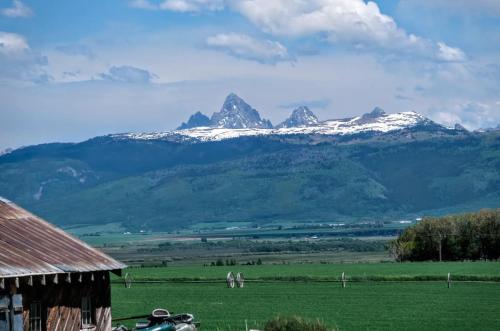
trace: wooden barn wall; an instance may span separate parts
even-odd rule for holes
[[[33,286],[28,285],[26,282],[22,282],[20,288],[16,290],[23,295],[23,308],[24,330],[29,331],[29,313],[30,303],[34,301],[40,301],[45,314],[42,314],[43,322],[46,326],[45,331],[81,331],[81,301],[83,296],[90,296],[92,299],[92,306],[95,312],[93,319],[96,326],[96,331],[111,331],[111,291],[109,277],[109,273],[95,273],[95,278],[92,282],[89,274],[84,274],[82,282],[79,282],[77,273],[73,276],[69,284],[65,279],[67,275],[59,275],[58,284],[53,283],[53,276],[47,276],[46,281],[46,285],[41,285],[40,280],[35,278]]]

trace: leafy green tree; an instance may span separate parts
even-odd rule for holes
[[[462,260],[473,260],[484,259],[495,260],[500,258],[500,209],[495,210],[481,210],[481,212],[433,218],[426,218],[418,224],[408,228],[395,240],[390,244],[390,252],[397,261],[414,261],[435,260],[439,261]]]

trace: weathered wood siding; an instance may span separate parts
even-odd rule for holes
[[[81,320],[81,311],[82,297],[88,296],[92,299],[93,319],[97,331],[111,331],[111,292],[109,276],[108,272],[94,273],[94,281],[92,281],[89,274],[83,274],[82,281],[79,282],[77,273],[73,276],[69,284],[65,279],[66,275],[60,275],[56,285],[53,281],[53,276],[47,276],[46,285],[41,285],[40,280],[35,278],[32,287],[23,281],[20,286],[16,291],[23,296],[23,309],[24,331],[30,331],[30,303],[37,301],[41,302],[43,323],[46,327],[45,331],[79,331],[82,329]]]

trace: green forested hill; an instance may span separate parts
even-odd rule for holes
[[[417,216],[500,206],[500,134],[490,133],[420,139],[403,139],[399,136],[389,135],[376,139],[342,141],[324,139],[312,142],[306,139],[266,137],[242,138],[217,142],[191,144],[158,140],[150,141],[115,139],[111,137],[101,137],[77,144],[52,144],[28,147],[0,157],[0,194],[60,225],[120,223],[132,228],[171,229],[201,222],[232,221],[245,221],[263,224],[268,222],[315,221],[321,222],[375,220]]]

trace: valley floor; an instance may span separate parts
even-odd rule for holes
[[[192,312],[202,324],[202,330],[245,330],[245,320],[249,327],[261,327],[264,321],[278,315],[298,315],[312,319],[319,319],[341,330],[499,330],[498,308],[500,304],[500,262],[466,262],[462,263],[367,263],[305,264],[215,267],[130,268],[127,272],[137,281],[127,289],[119,278],[113,280],[113,314],[115,318],[144,314],[160,306],[177,313]],[[228,270],[244,273],[247,280],[244,288],[227,289],[224,279]],[[448,272],[458,279],[489,279],[494,281],[454,281],[449,289],[445,279]],[[348,282],[345,289],[337,280],[344,271],[348,278],[356,281]],[[369,281],[378,275],[380,280],[409,279],[427,279],[431,281]]]

